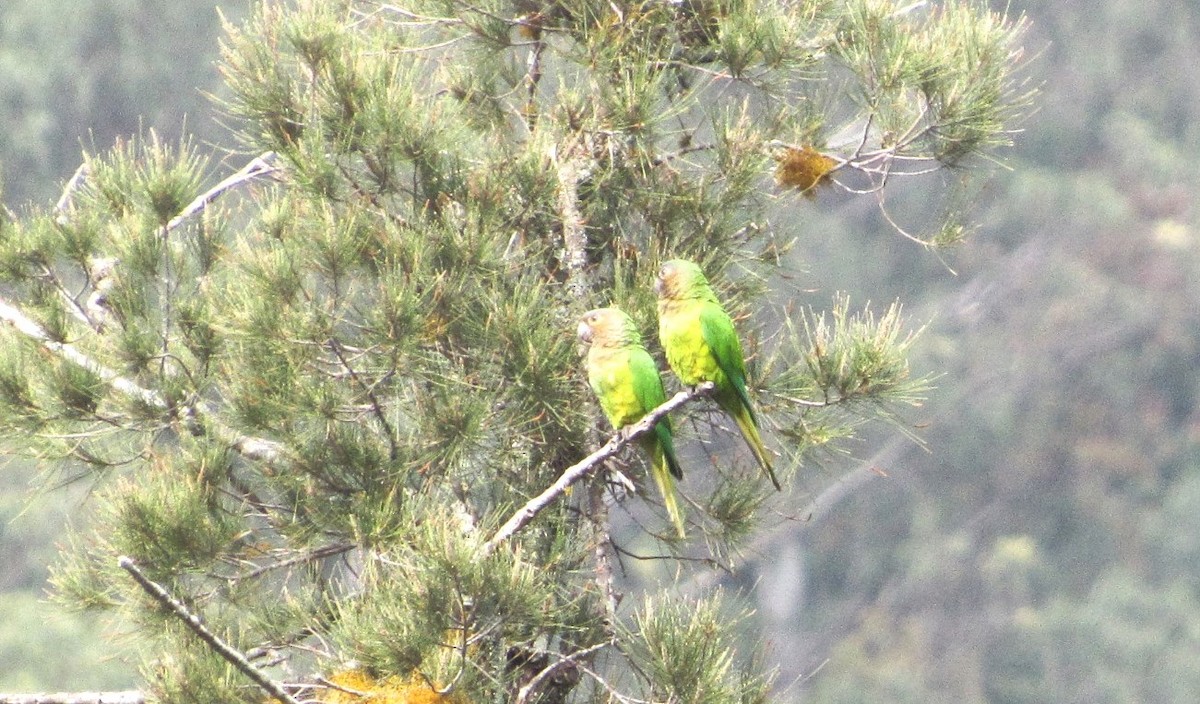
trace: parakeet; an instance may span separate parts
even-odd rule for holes
[[[699,266],[687,260],[673,260],[662,264],[655,285],[658,300],[659,336],[669,365],[684,385],[694,386],[708,380],[715,384],[714,399],[723,411],[733,418],[758,462],[777,490],[782,488],[773,471],[771,459],[761,439],[756,413],[747,392],[745,363],[741,346],[731,319],[720,303]]]
[[[605,414],[616,430],[637,422],[647,413],[666,401],[666,396],[658,370],[652,358],[643,345],[641,335],[634,321],[620,309],[610,307],[591,310],[583,315],[578,326],[578,337],[591,345],[587,357],[587,371],[589,382]],[[661,494],[669,516],[680,537],[684,537],[683,515],[677,500],[674,479],[682,477],[682,471],[675,454],[670,418],[665,417],[656,424],[654,431],[640,437],[638,442],[651,459],[651,474]]]

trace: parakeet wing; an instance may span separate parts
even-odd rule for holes
[[[648,412],[665,402],[666,399],[660,376],[652,358],[648,353],[643,352],[630,355],[629,366],[635,394],[644,412]],[[665,416],[660,424],[670,428],[670,420]]]
[[[632,377],[635,396],[642,407],[644,413],[648,413],[665,402],[666,397],[657,368],[651,356],[643,350],[630,355],[629,364]],[[664,453],[666,462],[671,473],[678,478],[682,478],[682,472],[674,452],[673,429],[669,416],[664,416],[655,426],[653,433]]]
[[[699,321],[703,339],[710,349],[717,364],[728,379],[755,424],[757,419],[746,388],[746,373],[743,352],[731,319],[719,305],[708,304],[703,306],[699,313]]]

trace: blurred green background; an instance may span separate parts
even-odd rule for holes
[[[876,428],[859,446],[859,467],[835,482],[847,464],[807,468],[800,481],[803,500],[816,500],[809,520],[776,527],[756,544],[741,585],[754,585],[770,663],[778,664],[782,698],[807,702],[1200,702],[1200,417],[1195,410],[1200,342],[1200,260],[1196,207],[1200,137],[1200,4],[1164,0],[993,2],[994,9],[1028,16],[1027,76],[1043,88],[1038,111],[1022,124],[1014,148],[971,208],[978,229],[966,245],[938,256],[891,231],[869,202],[828,193],[802,203],[795,227],[813,304],[825,307],[836,290],[859,302],[902,300],[913,321],[930,323],[917,348],[916,371],[943,373],[924,407],[905,416],[927,447],[892,429]],[[214,148],[232,142],[205,94],[221,92],[213,64],[221,25],[213,0],[8,0],[0,5],[0,162],[6,206],[49,205],[79,163],[82,150],[152,127],[170,142],[186,132]],[[136,676],[126,664],[105,659],[116,648],[98,635],[105,623],[64,614],[44,601],[46,571],[62,529],[85,509],[86,485],[38,495],[35,468],[14,461],[0,475],[0,690],[74,690],[133,686]],[[245,2],[226,2],[220,9],[235,21],[245,10]]]

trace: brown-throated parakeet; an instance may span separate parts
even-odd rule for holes
[[[771,458],[763,444],[758,428],[757,416],[747,391],[745,362],[742,349],[731,319],[720,303],[700,267],[691,261],[673,259],[663,264],[659,270],[655,286],[658,298],[659,333],[662,346],[669,365],[684,385],[694,386],[709,380],[715,384],[713,396],[720,408],[733,418],[758,462],[777,490],[782,488],[773,471]]]
[[[652,358],[643,345],[641,335],[634,321],[620,309],[610,307],[592,310],[583,315],[578,326],[578,337],[591,345],[587,357],[587,371],[589,382],[611,424],[618,430],[634,423],[666,400],[660,375]],[[683,516],[677,500],[673,478],[682,478],[682,471],[675,455],[670,418],[664,417],[656,425],[654,431],[639,437],[639,444],[650,457],[652,477],[657,485],[670,518],[680,537],[684,536]]]

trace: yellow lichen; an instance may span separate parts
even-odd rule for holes
[[[327,704],[467,704],[461,697],[441,693],[439,685],[426,679],[415,673],[406,678],[394,676],[381,679],[373,677],[360,669],[352,669],[331,674],[327,679],[332,686],[327,686],[316,699]]]
[[[796,188],[802,192],[810,193],[813,188],[827,180],[827,176],[838,166],[837,161],[810,146],[794,147],[789,146],[778,150],[774,156],[777,163],[775,174],[776,183],[781,186]]]

